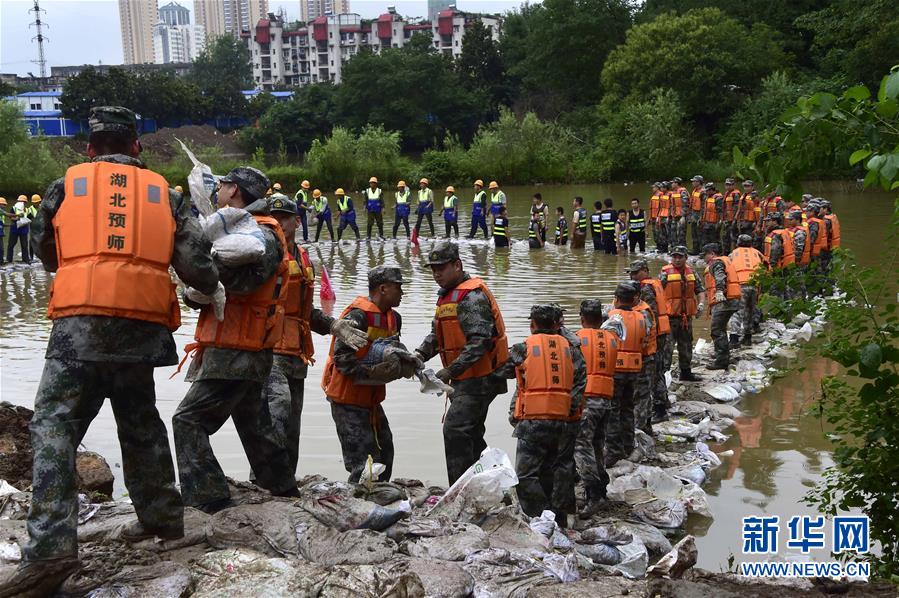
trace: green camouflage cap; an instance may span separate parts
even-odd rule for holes
[[[669,253],[673,256],[674,255],[681,255],[686,256],[688,255],[688,251],[686,247],[684,246],[677,246],[673,248],[673,250]]]
[[[640,284],[633,281],[625,281],[618,284],[614,293],[615,297],[628,298],[632,298],[640,293]]]
[[[99,106],[91,109],[89,116],[89,127],[91,133],[107,132],[130,135],[137,138],[137,126],[135,113],[129,109],[121,106]]]
[[[287,212],[295,215],[298,214],[297,205],[294,201],[284,196],[275,196],[273,195],[269,202],[270,212]]]
[[[582,301],[580,305],[580,314],[586,316],[592,316],[594,317],[603,315],[603,307],[601,301],[597,299],[588,299]]]
[[[648,270],[649,268],[647,260],[642,259],[631,261],[626,273],[635,273],[644,270]]]
[[[537,318],[557,323],[561,320],[563,316],[562,309],[556,304],[538,304],[532,306],[530,312],[529,319],[533,320],[533,319]]]
[[[403,284],[404,282],[401,270],[397,267],[377,266],[369,271],[368,276],[369,285],[372,286],[389,283]]]
[[[796,221],[802,221],[802,211],[797,209],[798,210],[791,210],[787,212],[784,216],[785,218],[790,219]]]
[[[260,199],[266,196],[266,193],[270,186],[270,181],[260,170],[246,166],[236,167],[225,176],[221,178],[220,182],[235,184],[254,199]]]
[[[751,247],[753,240],[751,236],[746,234],[740,234],[737,239],[737,245],[740,247]]]
[[[769,213],[765,218],[765,221],[774,221],[779,223],[782,222],[783,216],[780,212],[771,212],[773,213]]]
[[[734,185],[735,183],[735,179],[731,177],[727,177],[725,180],[725,184],[728,185]]]
[[[437,243],[428,255],[427,266],[441,265],[453,262],[460,259],[457,245],[448,241],[442,241]]]
[[[714,242],[712,243],[708,243],[703,245],[701,253],[705,254],[709,252],[713,252],[719,255],[721,254],[721,248],[719,244]]]

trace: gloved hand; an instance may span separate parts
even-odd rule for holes
[[[714,298],[716,303],[725,301],[726,299],[724,291],[720,290],[716,290],[716,292]]]
[[[448,370],[445,368],[443,368],[436,373],[437,378],[443,382],[448,384],[451,381],[452,377]]]
[[[700,314],[705,310],[705,304],[701,302],[700,302],[697,307],[697,313]]]
[[[399,361],[395,360],[389,360],[370,367],[366,378],[378,382],[388,383],[402,377],[402,369]]]
[[[404,359],[400,361],[400,373],[403,378],[411,378],[421,369],[417,367],[416,362],[411,360]]]
[[[331,324],[330,331],[332,335],[346,344],[355,350],[362,348],[369,341],[366,333],[358,329],[349,320],[338,319]]]
[[[419,354],[407,354],[399,353],[398,358],[405,364],[409,364],[413,368],[413,372],[417,372],[424,369],[424,363],[418,355]]]
[[[226,299],[225,290],[221,282],[218,282],[217,288],[212,295],[207,295],[191,287],[186,288],[184,292],[185,298],[196,304],[207,305],[212,304],[216,318],[220,322],[224,320],[224,312]]]

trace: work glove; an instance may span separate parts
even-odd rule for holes
[[[726,299],[724,291],[720,290],[717,290],[714,297],[716,303],[725,301]]]
[[[413,368],[413,373],[416,372],[424,370],[424,361],[416,354],[407,354],[399,353],[398,358],[405,364],[410,364]]]
[[[697,313],[701,314],[705,309],[705,304],[701,302],[700,302],[697,307]]]
[[[355,350],[362,348],[368,341],[367,334],[355,327],[351,321],[339,319],[333,322],[330,327],[330,333],[335,337],[343,342]]]
[[[370,367],[366,378],[375,382],[388,383],[402,377],[401,366],[399,360],[389,360]]]
[[[403,378],[411,378],[415,375],[417,371],[420,371],[415,361],[408,360],[403,358],[400,362],[400,373]]]
[[[224,320],[224,315],[226,299],[225,290],[221,282],[217,282],[217,287],[213,294],[209,295],[204,294],[196,289],[189,287],[185,289],[184,294],[185,298],[195,303],[202,305],[212,305],[216,319],[220,322]]]
[[[436,373],[437,378],[443,382],[448,384],[451,381],[452,377],[448,370],[445,367]]]

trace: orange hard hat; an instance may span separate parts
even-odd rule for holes
[[[317,198],[321,196],[321,192],[319,189],[315,189],[312,194],[313,196],[313,198]]]
[[[428,185],[429,183],[428,179],[423,177],[423,178],[420,179],[420,184],[424,183],[422,184]]]
[[[397,184],[397,188],[404,187],[406,187],[407,186],[405,181],[404,180],[400,180]]]
[[[449,193],[455,193],[455,190],[453,186],[449,186],[446,188],[446,192]]]
[[[377,177],[373,176],[369,178],[369,183],[378,183],[378,181]]]
[[[480,186],[483,187],[484,185],[483,181],[480,179],[476,179],[473,184],[476,186]]]
[[[309,189],[310,187],[310,182],[307,180],[303,180],[301,183],[301,188],[305,189]]]
[[[489,188],[492,189],[500,188],[497,182],[495,181],[491,181],[489,184]]]

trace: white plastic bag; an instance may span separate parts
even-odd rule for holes
[[[211,199],[218,181],[222,177],[213,174],[210,167],[199,161],[180,139],[175,138],[194,165],[188,176],[188,188],[190,189],[192,205],[196,207],[199,213],[203,216],[207,217],[215,211]]]
[[[481,454],[479,460],[469,467],[428,512],[428,517],[444,515],[456,521],[467,522],[471,521],[500,503],[506,490],[517,485],[518,479],[511,461],[505,452],[497,448],[487,447]]]
[[[212,252],[221,263],[227,266],[240,266],[260,262],[265,254],[265,238],[259,226],[248,211],[240,208],[225,207],[210,215],[203,223],[205,236],[212,242]]]
[[[578,561],[575,553],[564,555],[552,553],[542,555],[541,567],[564,583],[575,582],[580,579],[578,568]]]

